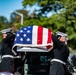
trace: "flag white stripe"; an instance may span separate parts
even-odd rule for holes
[[[33,45],[37,45],[37,38],[38,26],[33,26],[32,37],[32,43]]]
[[[47,43],[48,35],[48,29],[44,28],[43,29],[43,34],[42,38],[43,36],[42,43],[44,45],[48,44]]]

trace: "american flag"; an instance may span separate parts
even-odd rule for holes
[[[22,28],[16,33],[16,36],[14,42],[13,49],[15,46],[20,47],[25,47],[23,46],[28,47],[46,47],[48,51],[49,49],[50,51],[51,47],[53,47],[52,35],[52,31],[50,29],[42,27],[43,26],[26,26]]]

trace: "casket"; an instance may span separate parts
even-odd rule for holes
[[[17,51],[24,52],[46,52],[50,51],[53,47],[52,34],[53,34],[51,30],[47,28],[40,26],[26,26],[22,28],[18,31],[17,30],[16,36],[14,42],[13,49],[12,49],[15,54],[16,52]],[[17,47],[17,50],[15,51],[14,48]]]
[[[23,48],[18,48],[17,51],[20,52],[48,52],[48,50],[44,48],[40,48],[30,47],[21,47]]]

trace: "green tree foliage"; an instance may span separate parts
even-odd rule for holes
[[[8,21],[5,17],[1,16],[0,17],[0,30],[4,28],[7,28],[9,23],[8,22]]]
[[[6,17],[2,16],[0,16],[0,32],[2,30],[10,27],[10,25]],[[0,33],[0,42],[2,38],[2,33]]]

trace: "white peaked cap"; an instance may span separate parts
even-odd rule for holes
[[[64,36],[67,37],[68,35],[62,32],[58,31],[57,30],[56,35]]]
[[[11,32],[12,28],[7,28],[9,29],[5,29],[0,31],[2,34],[6,33]]]

